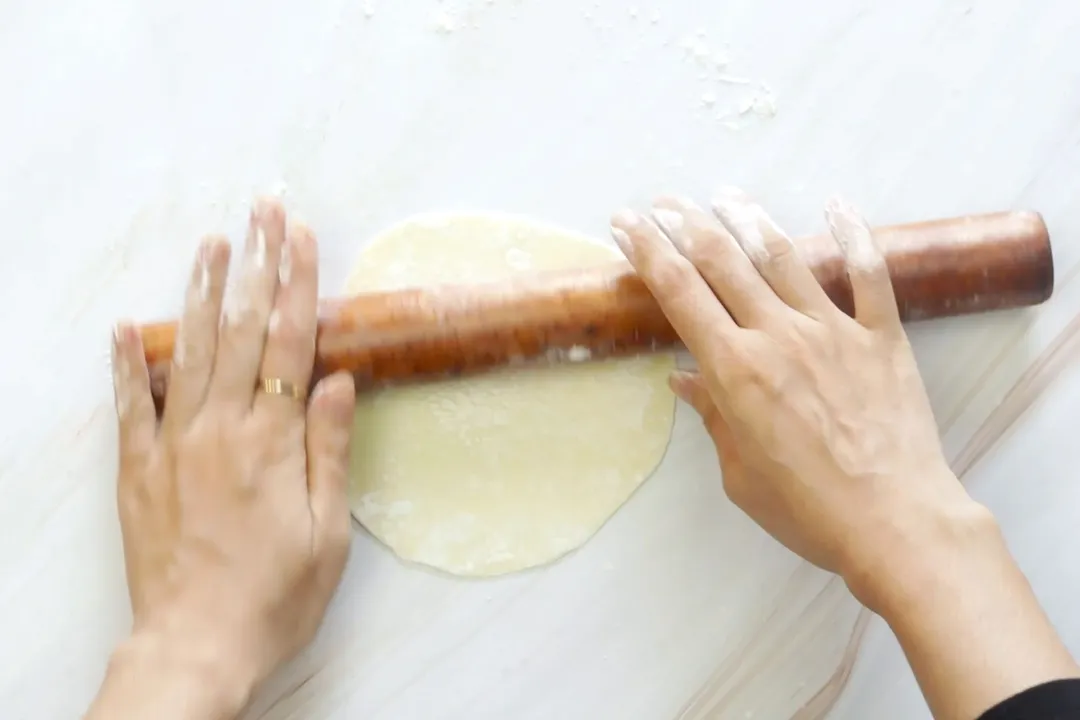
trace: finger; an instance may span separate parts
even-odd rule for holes
[[[731,431],[717,405],[713,400],[701,374],[697,372],[677,371],[671,374],[669,384],[675,394],[694,409],[702,419],[706,429],[715,443],[723,474],[737,471],[736,464],[741,463],[737,445]]]
[[[732,334],[740,330],[691,262],[676,250],[669,241],[653,223],[631,211],[625,210],[615,215],[611,222],[612,236],[655,298],[683,342],[699,362],[722,366],[722,359],[727,356]]]
[[[825,214],[831,232],[841,249],[845,259],[853,296],[856,320],[866,327],[886,330],[903,333],[895,295],[884,254],[877,244],[867,223],[855,209],[840,198],[834,198],[827,203]]]
[[[112,350],[112,366],[115,404],[118,420],[120,478],[126,477],[129,470],[146,462],[153,448],[156,437],[156,415],[142,342],[137,330],[129,324],[124,323],[117,326],[114,332]]]
[[[186,426],[202,406],[210,382],[217,346],[221,308],[231,250],[226,238],[210,237],[203,241],[198,251],[186,292],[184,309],[177,336],[162,422],[164,429]]]
[[[309,500],[315,532],[315,555],[326,562],[332,576],[335,570],[339,575],[347,556],[351,533],[351,526],[347,492],[348,486],[349,443],[355,407],[355,391],[352,377],[344,372],[322,379],[313,392],[307,415],[306,441],[308,461],[308,484]]]
[[[779,298],[789,306],[811,317],[822,319],[838,311],[788,236],[760,206],[739,189],[727,187],[719,190],[713,201],[714,212],[741,247],[754,266]]]
[[[227,294],[220,330],[218,347],[209,394],[210,399],[247,408],[251,405],[263,352],[268,321],[276,293],[281,249],[285,233],[284,209],[276,199],[264,199],[257,202],[251,216],[244,254],[237,283]]]
[[[266,343],[259,377],[281,379],[294,384],[306,392],[310,383],[314,360],[317,320],[318,276],[316,240],[310,230],[301,224],[290,224],[278,272],[279,283],[274,306],[270,315]],[[293,398],[259,392],[255,401],[255,412],[275,416],[283,420],[303,418],[304,406]]]
[[[743,327],[759,327],[765,323],[768,317],[782,311],[783,305],[725,227],[709,214],[688,200],[664,198],[655,203],[653,215],[657,222],[681,253],[690,260],[737,323]]]

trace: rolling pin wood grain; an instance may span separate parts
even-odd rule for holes
[[[644,284],[625,261],[571,273],[538,274],[486,285],[431,287],[360,295],[320,302],[315,377],[343,370],[354,374],[358,388],[466,374],[539,360],[576,361],[629,355],[677,345],[679,339]],[[880,228],[873,233],[884,250],[902,319],[910,321],[1033,305],[1050,298],[1054,282],[1053,263],[1047,228],[1037,212],[1004,212]],[[831,235],[796,239],[795,244],[832,300],[849,315],[854,309],[844,259]],[[177,330],[175,321],[142,326],[141,332],[156,402],[160,405],[165,393]]]

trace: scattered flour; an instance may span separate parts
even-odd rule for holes
[[[674,47],[683,61],[690,65],[700,86],[698,109],[714,110],[718,106],[722,108],[712,116],[719,127],[735,131],[770,120],[778,114],[778,104],[775,92],[763,81],[729,72],[733,62],[726,43],[711,42],[708,31],[697,29],[680,37],[666,34],[658,39],[662,48]],[[429,25],[437,34],[450,35],[466,29],[478,29],[480,16],[497,4],[510,7],[511,18],[515,18],[515,8],[526,0],[429,0],[431,7]],[[606,8],[595,0],[582,4],[582,18],[597,31],[609,32],[620,23],[633,25],[644,38],[648,32],[662,33],[662,5],[657,3],[651,7],[632,5],[621,10],[622,16],[604,17]],[[364,0],[363,11],[365,18],[370,19],[375,15],[375,0]],[[622,63],[628,64],[635,59],[638,49],[631,48],[621,56]],[[732,96],[732,86],[745,89]]]

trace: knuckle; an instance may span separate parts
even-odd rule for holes
[[[271,310],[271,300],[248,287],[230,295],[222,318],[225,324],[226,329],[245,340],[252,335],[261,334],[266,328],[267,321]]]
[[[650,273],[656,288],[667,295],[676,296],[685,291],[696,272],[694,266],[686,259],[680,256],[669,256],[660,259],[651,266]]]
[[[759,210],[757,226],[769,262],[787,262],[794,261],[799,259],[794,243],[785,231],[780,228],[763,210]]]
[[[748,284],[746,272],[739,265],[726,263],[723,255],[715,254],[705,254],[696,259],[695,263],[709,280],[711,284],[722,289],[734,289],[742,294]],[[750,272],[756,272],[751,268],[746,268]]]
[[[766,384],[765,377],[759,368],[752,362],[735,361],[725,370],[726,380],[731,393],[736,399],[746,394],[749,390],[760,387]]]
[[[782,267],[790,265],[799,260],[793,244],[785,238],[779,238],[768,244],[765,260],[766,264],[773,267]]]
[[[147,428],[143,427],[136,421],[132,420],[128,423],[130,425],[121,437],[120,448],[120,471],[122,475],[137,475],[143,472],[149,463],[154,450],[155,445],[153,433]]]
[[[253,302],[250,310],[244,317],[243,323],[246,330],[250,332],[261,333],[266,331],[272,308],[272,304],[267,298],[259,298]]]
[[[789,369],[781,364],[759,356],[755,359],[751,357],[732,363],[725,379],[730,403],[737,411],[750,411],[766,402],[775,402],[782,393],[782,389],[790,374]]]
[[[199,447],[204,445],[209,441],[214,438],[232,434],[231,430],[221,421],[219,413],[211,412],[204,412],[196,415],[186,428],[182,431],[176,441],[179,452],[197,452]]]
[[[683,242],[683,252],[691,259],[694,264],[698,265],[704,262],[713,262],[718,255],[722,256],[724,252],[722,230],[710,224],[705,226],[697,225],[691,227],[685,235]]]
[[[130,479],[125,482],[122,478],[119,484],[117,496],[118,508],[121,517],[131,518],[139,516],[146,506],[146,492],[141,483],[134,479]]]
[[[194,337],[190,329],[181,326],[179,340],[177,344],[177,352],[173,354],[172,365],[177,369],[192,367],[202,367],[208,365],[211,359],[211,349],[209,344],[200,337]]]
[[[276,309],[271,313],[268,324],[268,334],[275,342],[290,348],[301,349],[310,344],[310,333],[307,327],[295,317],[289,313]]]
[[[726,349],[725,356],[719,359],[734,378],[751,379],[760,378],[763,373],[761,359],[767,356],[767,348],[762,347],[762,343],[757,342],[753,335],[749,335],[739,341],[729,343]],[[749,331],[749,333],[757,333],[761,331]]]
[[[813,328],[807,327],[807,323],[799,322],[799,318],[795,318],[792,322],[785,323],[775,330],[778,341],[791,355],[796,356],[804,353],[810,344],[823,338],[813,336],[817,334]]]

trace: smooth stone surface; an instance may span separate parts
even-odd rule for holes
[[[1073,468],[1080,375],[1076,370],[1080,199],[1080,4],[1061,2],[922,0],[890,4],[861,0],[626,3],[523,0],[369,3],[333,0],[220,3],[59,0],[11,5],[0,30],[0,196],[4,354],[0,374],[0,716],[77,718],[97,688],[108,653],[130,624],[115,506],[115,433],[107,364],[109,328],[120,317],[148,320],[178,313],[188,263],[202,233],[225,231],[238,241],[253,194],[278,188],[321,237],[323,288],[337,288],[366,238],[417,211],[469,209],[519,213],[605,238],[610,210],[680,191],[704,201],[718,184],[738,184],[757,196],[793,235],[822,229],[825,198],[841,191],[878,224],[1013,208],[1043,211],[1053,234],[1059,281],[1056,298],[1042,308],[912,326],[911,332],[947,446],[970,490],[997,513],[1016,555],[1073,652],[1080,652],[1079,488]],[[660,470],[584,549],[550,568],[485,583],[455,580],[405,565],[360,531],[347,573],[318,642],[260,691],[249,718],[561,718],[784,718],[832,682],[803,717],[817,717],[843,687],[834,718],[918,719],[929,715],[893,638],[881,621],[871,622],[849,680],[858,609],[842,585],[800,563],[755,527],[724,499],[712,447],[689,410],[680,406],[672,446]],[[779,113],[767,118],[770,100],[738,79],[769,82]],[[748,107],[736,130],[726,114]]]

